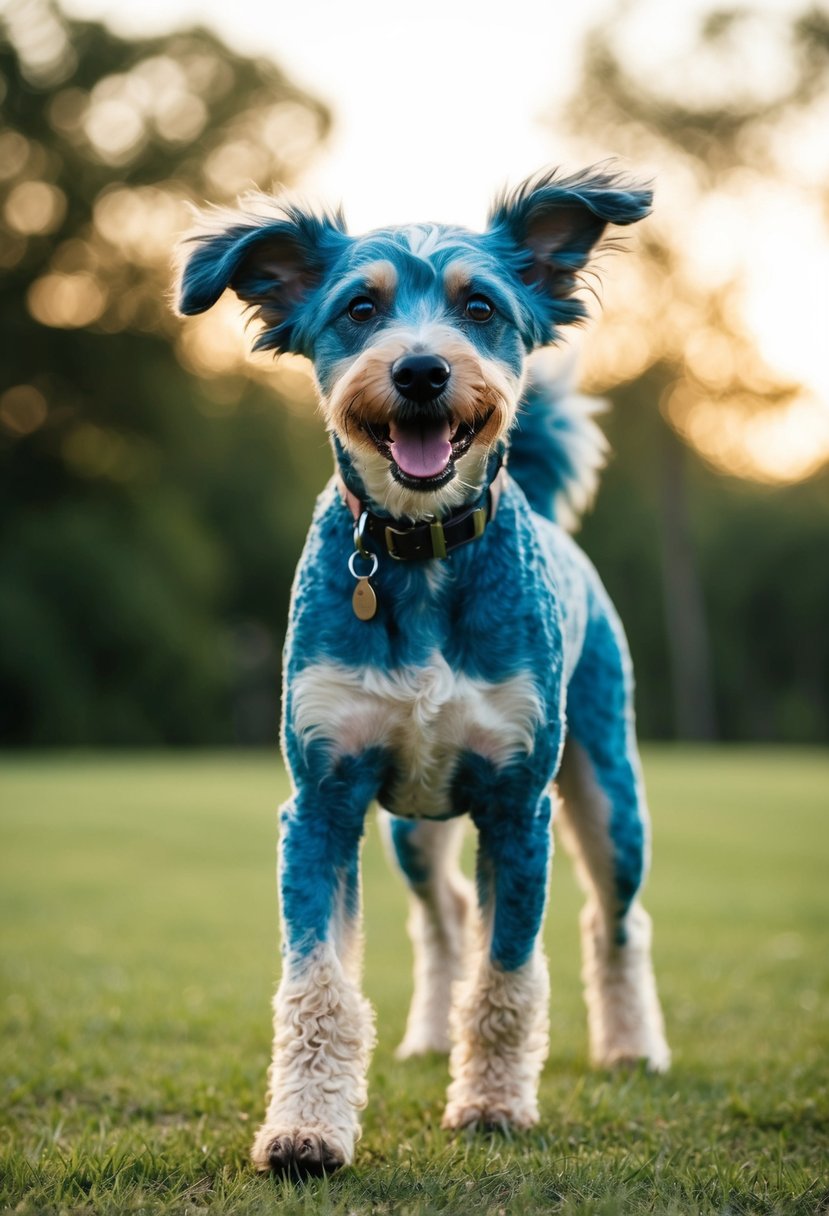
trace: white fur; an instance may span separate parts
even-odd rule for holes
[[[269,1169],[268,1148],[276,1137],[291,1137],[296,1143],[306,1136],[319,1136],[342,1164],[350,1163],[360,1131],[358,1113],[366,1104],[366,1071],[375,1040],[373,1012],[352,978],[348,978],[331,945],[321,945],[305,962],[288,966],[274,1000],[274,1038],[266,1118],[255,1136],[252,1152],[253,1164],[262,1171]]]
[[[651,958],[651,920],[640,904],[634,902],[625,919],[626,941],[621,947],[608,937],[606,919],[597,905],[588,902],[580,917],[583,955],[582,975],[588,1012],[591,1062],[598,1067],[610,1067],[642,1061],[653,1072],[665,1072],[670,1064],[670,1053],[665,1037],[664,1022],[657,994]]]
[[[357,355],[341,361],[337,366],[333,390],[327,395],[318,383],[322,411],[329,426],[343,443],[370,499],[399,519],[440,517],[470,500],[470,496],[483,490],[488,462],[494,447],[510,428],[523,387],[523,378],[496,361],[484,357],[452,325],[432,321],[426,313],[420,323],[383,328],[374,342]],[[457,421],[478,422],[488,411],[492,416],[468,451],[456,461],[455,476],[446,484],[432,491],[402,485],[392,476],[390,462],[360,433],[359,422],[366,410],[373,422],[388,421],[391,392],[391,367],[401,355],[428,352],[445,357],[454,371],[447,404]]]
[[[411,817],[438,818],[450,810],[448,794],[453,762],[462,749],[487,757],[499,769],[519,754],[530,754],[542,708],[532,675],[522,672],[497,685],[453,671],[443,656],[436,651],[427,665],[402,668],[390,673],[326,662],[311,665],[297,676],[293,685],[293,725],[303,746],[322,739],[329,745],[333,755],[356,754],[373,745],[392,748],[401,774],[387,803],[388,809]]]
[[[576,531],[583,517],[594,501],[598,487],[599,475],[607,461],[609,445],[604,434],[594,420],[595,416],[607,410],[607,401],[572,392],[568,394],[570,412],[580,414],[580,425],[568,435],[568,453],[578,474],[567,479],[564,489],[555,496],[554,510],[556,522],[568,532]]]
[[[461,978],[466,957],[470,927],[474,916],[474,889],[458,868],[458,857],[466,824],[461,818],[444,822],[421,820],[414,825],[408,841],[422,861],[428,877],[409,891],[410,912],[407,925],[414,952],[414,988],[405,1034],[396,1054],[401,1059],[430,1052],[447,1053],[450,1046],[449,1021],[453,986]],[[384,813],[380,817],[381,832],[393,861],[394,852],[390,837],[390,817]]]
[[[451,1082],[442,1126],[451,1129],[480,1124],[527,1129],[539,1120],[537,1093],[539,1077],[548,1049],[548,1013],[549,981],[546,962],[539,948],[525,965],[513,971],[503,971],[482,953],[475,973],[463,990],[452,1013],[453,1046],[450,1059]]]
[[[526,362],[527,386],[543,391],[550,402],[568,398],[566,415],[572,424],[567,427],[566,447],[573,472],[565,478],[563,487],[555,497],[554,509],[556,522],[568,531],[575,531],[582,517],[592,504],[597,491],[600,472],[607,462],[610,444],[594,418],[608,409],[608,403],[605,399],[582,396],[575,391],[577,376],[577,354],[576,349],[544,348],[533,353]]]
[[[422,258],[428,258],[444,246],[451,246],[452,240],[442,232],[441,226],[433,224],[421,224],[419,225],[410,225],[403,230],[403,234],[412,253]]]
[[[654,1071],[665,1071],[671,1060],[650,957],[650,919],[640,904],[634,902],[624,921],[626,940],[622,946],[616,942],[614,865],[609,825],[611,809],[609,800],[598,784],[587,752],[571,738],[566,745],[558,785],[563,798],[560,819],[563,841],[574,858],[579,878],[588,898],[581,915],[583,971],[592,1063],[602,1067],[642,1060]],[[647,831],[647,818],[643,802],[642,811]]]

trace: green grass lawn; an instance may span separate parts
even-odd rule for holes
[[[286,779],[275,757],[251,754],[5,758],[0,769],[0,905],[2,912],[0,1210],[22,1212],[433,1213],[816,1213],[829,1207],[829,981],[829,756],[807,751],[650,749],[644,754],[654,823],[654,868],[645,903],[654,916],[656,966],[676,1065],[667,1077],[595,1074],[586,1069],[586,1029],[578,976],[577,893],[567,858],[556,858],[546,935],[552,977],[551,1052],[542,1083],[542,1124],[530,1135],[451,1138],[439,1129],[447,1063],[439,1058],[397,1064],[391,1054],[403,1028],[410,983],[403,886],[386,867],[373,823],[365,849],[366,988],[377,1009],[380,1043],[372,1064],[370,1102],[355,1167],[298,1188],[251,1174],[245,1155],[262,1106],[269,1047],[269,1003],[278,968],[274,871],[276,808],[285,795]]]

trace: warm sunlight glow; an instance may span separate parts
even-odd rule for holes
[[[182,362],[191,371],[203,377],[215,374],[245,373],[247,363],[246,350],[249,342],[245,334],[245,322],[239,302],[228,292],[210,311],[190,320],[180,333],[179,351]]]
[[[752,400],[695,398],[692,390],[684,383],[677,386],[666,395],[663,408],[673,425],[718,470],[730,474],[778,484],[798,481],[816,472],[829,457],[829,411],[822,402],[807,394],[800,395],[776,407],[767,407],[758,412]]]
[[[181,361],[188,369],[208,381],[214,377],[249,376],[269,385],[281,396],[292,411],[305,415],[316,408],[317,397],[310,364],[303,357],[286,354],[275,358],[272,352],[250,353],[253,338],[239,304],[233,295],[227,293],[209,312],[190,320],[180,332],[178,350]],[[225,384],[212,400],[231,409],[239,395]]]
[[[22,182],[13,188],[9,194],[4,209],[4,217],[11,228],[18,233],[25,235],[44,234],[52,232],[59,227],[66,209],[66,200],[62,190],[49,183],[35,180]]]
[[[100,195],[94,206],[94,221],[96,229],[110,244],[128,253],[131,259],[142,264],[169,263],[171,250],[189,219],[189,213],[185,201],[167,190],[152,186],[134,188],[121,187],[109,190]]]
[[[579,151],[556,132],[556,107],[573,89],[580,59],[578,40],[615,10],[611,0],[564,6],[526,0],[468,7],[427,0],[415,7],[362,0],[357,38],[353,9],[325,0],[314,0],[263,22],[261,5],[229,6],[218,0],[147,0],[139,7],[108,0],[62,0],[71,13],[105,19],[126,36],[163,32],[196,21],[207,23],[241,53],[271,56],[294,81],[330,105],[335,123],[326,147],[316,152],[316,117],[294,103],[262,104],[205,157],[202,168],[205,196],[221,200],[254,184],[269,189],[272,165],[309,166],[297,184],[304,195],[343,205],[352,230],[428,218],[481,227],[492,192],[546,164],[597,159],[621,149],[614,132]],[[829,241],[819,193],[829,171],[829,97],[824,90],[810,106],[746,126],[741,166],[704,175],[680,146],[639,139],[634,114],[623,125],[635,171],[656,177],[655,217],[629,238],[632,255],[607,260],[602,313],[584,340],[586,389],[603,392],[657,364],[682,369],[683,403],[674,392],[666,415],[717,468],[742,476],[784,481],[808,475],[829,459],[829,363],[825,356],[829,308]],[[723,17],[722,32],[690,53],[703,15],[716,9],[715,0],[640,1],[618,26],[624,60],[670,106],[693,98],[698,110],[757,112],[793,84],[790,16],[806,7],[797,0],[764,0]],[[162,54],[96,84],[88,98],[69,88],[58,97],[52,118],[56,125],[80,124],[103,161],[125,165],[143,141],[157,136],[192,148],[207,114],[198,95],[229,87],[220,60],[205,54],[183,66]],[[139,261],[161,263],[179,205],[154,188],[117,185],[97,201],[94,224],[101,237]],[[238,304],[231,298],[182,333],[179,348],[185,365],[202,376],[277,376],[272,361],[251,359]],[[29,306],[45,324],[81,324],[104,309],[91,279],[50,276],[33,285]],[[45,194],[16,207],[18,233],[45,232],[50,221]],[[672,252],[669,267],[639,255],[649,236]],[[26,151],[13,134],[0,135],[17,163]],[[113,323],[127,306],[115,300],[109,311]]]
[[[27,298],[28,307],[32,316],[43,325],[59,328],[78,328],[86,326],[97,320],[103,312],[106,304],[105,292],[93,276],[83,272],[75,274],[56,273],[44,275],[31,285]]]
[[[829,245],[818,199],[809,204],[799,200],[788,200],[784,197],[774,201],[753,227],[752,256],[747,261],[740,307],[744,324],[768,363],[783,376],[806,384],[818,392],[829,407],[829,360],[826,355],[829,335]]]

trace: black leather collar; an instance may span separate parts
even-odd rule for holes
[[[365,547],[364,541],[369,538],[387,552],[393,559],[401,561],[417,561],[435,558],[445,558],[455,549],[481,536],[495,513],[500,492],[500,473],[477,502],[447,516],[444,520],[406,524],[377,515],[369,510],[341,483],[340,492],[355,518],[354,536],[356,549],[368,557],[370,550]]]
[[[449,516],[442,521],[418,523],[401,527],[366,510],[358,521],[357,530],[363,519],[362,537],[368,536],[381,544],[392,558],[403,561],[422,560],[432,558],[444,558],[456,548],[482,535],[491,515],[491,499],[487,490],[486,503],[477,504]]]

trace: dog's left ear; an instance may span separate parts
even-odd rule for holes
[[[246,199],[240,210],[205,212],[195,230],[186,236],[179,247],[179,268],[175,307],[181,315],[198,315],[213,306],[227,287],[233,290],[264,325],[253,348],[309,354],[311,301],[327,271],[349,242],[341,214],[313,214],[260,195]]]
[[[537,302],[545,304],[550,328],[582,318],[586,313],[583,303],[571,296],[577,285],[577,273],[584,268],[609,224],[628,225],[645,217],[651,209],[653,191],[646,185],[629,181],[601,166],[567,177],[558,176],[558,171],[542,173],[496,199],[489,218],[487,235],[534,293]],[[549,340],[549,333],[541,339]]]

